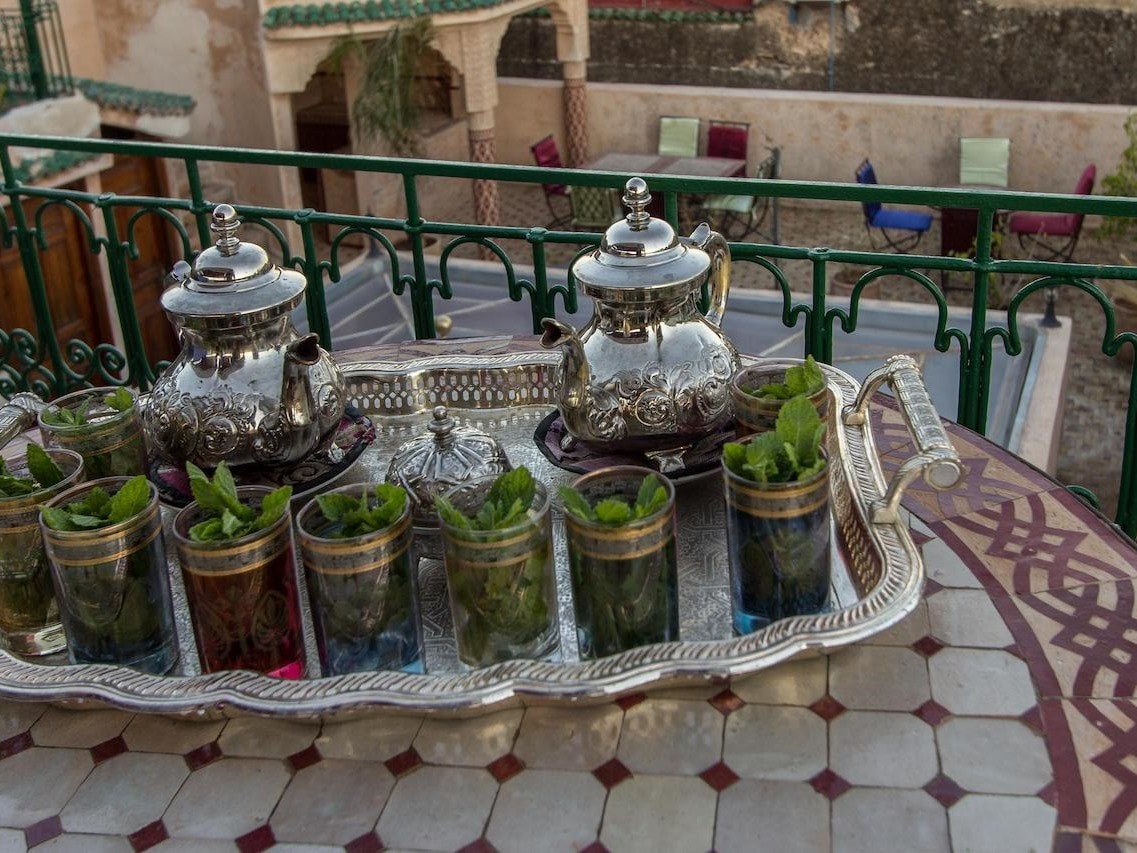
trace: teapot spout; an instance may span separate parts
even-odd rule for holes
[[[587,360],[581,339],[573,328],[562,322],[551,318],[544,318],[542,321],[543,333],[540,340],[542,347],[549,349],[563,347],[565,354],[565,373],[570,376],[574,375],[584,367],[587,376]]]

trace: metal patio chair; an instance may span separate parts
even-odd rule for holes
[[[960,164],[959,183],[963,185],[980,185],[1006,188],[1008,183],[1010,140],[1005,138],[988,138],[964,137],[960,140]]]
[[[865,225],[873,250],[880,250],[885,247],[876,245],[878,238],[894,252],[906,253],[914,249],[931,226],[933,218],[931,214],[885,208],[880,202],[862,202]],[[877,185],[877,179],[871,162],[866,158],[857,168],[855,175],[857,183],[867,185]]]
[[[572,218],[572,210],[570,196],[570,188],[563,184],[542,184],[545,200],[553,219],[549,222],[547,227],[554,229],[569,223]],[[554,136],[550,134],[530,147],[537,165],[546,168],[564,168]]]
[[[616,201],[616,191],[606,187],[575,186],[570,188],[569,198],[572,210],[571,224],[572,230],[585,231],[604,231],[620,217]]]
[[[1034,213],[1021,211],[1012,213],[1007,220],[1007,232],[1016,236],[1020,245],[1030,258],[1041,260],[1058,260],[1066,263],[1071,260],[1082,230],[1084,213]],[[1088,195],[1092,193],[1096,177],[1096,165],[1091,163],[1084,170],[1075,188],[1075,195]]]
[[[760,196],[722,194],[708,197],[700,206],[700,215],[711,223],[713,228],[731,240],[740,241],[758,230],[765,220],[771,205],[770,197]],[[779,176],[780,160],[780,147],[769,148],[771,153],[756,168],[754,177],[761,179],[775,179]],[[776,232],[773,239],[777,241]]]

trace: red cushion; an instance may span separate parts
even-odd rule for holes
[[[707,156],[737,159],[747,159],[748,128],[744,126],[712,124],[708,129],[707,148]]]
[[[1052,236],[1072,236],[1076,231],[1081,217],[1077,214],[1044,214],[1021,212],[1014,212],[1008,220],[1008,228],[1011,233],[1042,234]]]

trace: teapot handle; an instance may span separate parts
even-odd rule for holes
[[[710,285],[710,305],[704,318],[715,327],[720,327],[725,312],[730,283],[730,251],[726,241],[718,232],[711,230],[707,223],[702,223],[692,233],[688,240],[710,255],[711,266],[708,280]]]

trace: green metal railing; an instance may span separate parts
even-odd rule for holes
[[[557,315],[557,300],[567,312],[576,312],[576,289],[570,273],[566,284],[550,284],[545,250],[556,244],[584,249],[597,242],[597,234],[424,220],[419,199],[420,181],[429,177],[506,181],[534,185],[549,183],[621,188],[629,175],[575,170],[156,144],[102,140],[77,140],[0,134],[1,192],[11,200],[2,210],[3,251],[19,251],[36,317],[36,329],[0,331],[0,397],[26,388],[50,396],[93,382],[127,384],[147,389],[161,367],[147,356],[132,295],[128,261],[138,255],[134,232],[142,217],[157,216],[174,232],[186,258],[211,241],[208,225],[213,205],[202,195],[202,164],[242,163],[274,167],[330,169],[393,174],[401,178],[407,218],[401,219],[238,204],[243,220],[264,226],[284,264],[305,273],[308,322],[328,350],[334,346],[326,309],[324,280],[339,281],[342,252],[356,234],[376,239],[388,257],[396,295],[408,294],[417,338],[433,337],[435,301],[453,297],[449,264],[458,245],[474,245],[500,260],[509,297],[528,302],[535,332],[542,317]],[[1137,334],[1117,331],[1113,304],[1096,280],[1137,281],[1137,267],[1001,259],[993,253],[992,230],[1000,211],[1024,210],[1137,218],[1137,199],[747,179],[692,178],[659,175],[651,177],[652,192],[663,193],[665,217],[677,224],[680,194],[748,194],[790,199],[901,204],[978,209],[979,223],[974,258],[890,254],[831,248],[732,243],[733,260],[766,269],[783,296],[783,324],[803,327],[806,353],[831,362],[835,332],[855,333],[864,289],[884,275],[901,276],[923,289],[939,311],[933,344],[941,353],[956,347],[959,361],[958,422],[982,433],[986,427],[991,386],[992,354],[997,341],[1011,357],[1023,353],[1020,322],[1024,302],[1039,291],[1073,289],[1087,294],[1100,305],[1106,323],[1101,352],[1115,357],[1123,346],[1137,347]],[[61,206],[83,224],[92,253],[106,255],[123,348],[105,342],[58,341],[40,258],[44,213]],[[188,177],[189,198],[126,197],[28,185],[19,181],[10,149],[16,147],[167,158],[181,163]],[[1131,373],[1117,523],[1132,536],[1137,530],[1137,376]],[[970,318],[962,327],[950,324],[948,300],[932,275],[946,271],[972,280]],[[826,287],[833,263],[869,266],[853,287],[848,307],[830,305]],[[1023,276],[1001,323],[987,308],[992,276]],[[812,290],[806,300],[793,296],[783,262],[808,262],[812,272]],[[440,257],[439,278],[428,278],[422,242],[428,234],[450,239]],[[401,270],[391,231],[409,238],[412,268]],[[511,257],[498,243],[515,239],[527,245],[527,257]],[[333,236],[325,257],[318,256],[317,230],[331,226]],[[532,278],[518,277],[514,264],[532,265]],[[115,212],[130,211],[121,230]],[[300,234],[296,252],[288,233]]]

